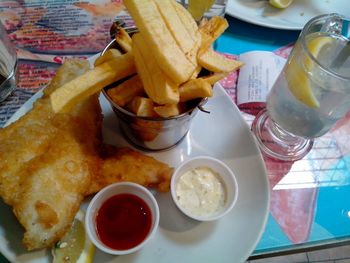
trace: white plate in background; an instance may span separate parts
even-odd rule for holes
[[[229,15],[247,22],[266,27],[290,30],[301,30],[307,21],[315,16],[328,13],[337,13],[349,16],[350,14],[350,2],[347,0],[295,0],[287,9],[278,9],[269,5],[268,0],[228,0],[226,11]]]

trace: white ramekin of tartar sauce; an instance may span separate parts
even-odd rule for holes
[[[203,221],[210,221],[215,220],[225,215],[233,208],[238,196],[238,185],[233,172],[226,164],[219,160],[208,156],[198,156],[182,163],[175,171],[172,177],[171,184],[171,195],[177,207],[186,215],[196,220]]]

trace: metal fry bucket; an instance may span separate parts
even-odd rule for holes
[[[177,145],[184,139],[190,128],[191,121],[202,106],[206,103],[207,99],[199,99],[191,101],[187,108],[188,110],[177,116],[166,118],[156,117],[158,118],[140,117],[118,105],[111,99],[107,93],[108,87],[106,87],[102,92],[110,103],[113,110],[118,118],[120,127],[123,135],[131,144],[143,150],[154,151],[159,151],[169,149]],[[107,46],[102,53],[111,48],[119,48],[115,40],[112,40]]]

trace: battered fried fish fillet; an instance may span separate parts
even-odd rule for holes
[[[98,191],[102,188],[114,182],[126,181],[133,182],[150,187],[156,187],[158,191],[165,192],[169,190],[169,181],[172,170],[168,165],[164,164],[149,156],[144,155],[140,153],[125,147],[120,149],[110,145],[104,145],[101,153],[102,165],[99,173],[95,173],[94,179],[91,184],[89,190],[90,193],[94,193]]]
[[[54,90],[70,80],[90,69],[87,61],[73,60],[64,64],[58,71],[52,82],[44,92],[44,96],[35,103],[32,110],[16,122],[0,131],[0,194],[5,202],[13,206],[13,210],[16,216],[25,229],[23,243],[29,250],[49,246],[55,242],[68,230],[92,180],[93,172],[92,168],[97,158],[96,152],[101,142],[101,128],[102,116],[97,95],[91,97],[77,105],[69,114],[54,114],[49,100],[49,94]]]
[[[57,72],[51,83],[44,91],[44,96],[35,103],[33,109],[16,122],[0,130],[0,194],[6,203],[13,206],[13,211],[25,230],[23,242],[27,250],[49,247],[59,240],[68,231],[79,208],[85,196],[94,193],[106,185],[117,181],[128,180],[149,186],[155,186],[164,191],[168,190],[172,169],[150,157],[141,154],[129,149],[118,149],[112,146],[103,146],[101,132],[102,115],[97,95],[92,96],[79,104],[69,113],[53,114],[48,94],[63,84],[88,70],[88,62],[80,60],[71,60],[66,62]],[[122,177],[113,171],[125,168]],[[138,169],[130,168],[137,163]]]
[[[52,91],[66,82],[85,72],[89,67],[87,62],[80,60],[66,62],[62,67],[58,69],[56,76],[48,87],[44,92],[44,96],[35,102],[31,111],[14,123],[3,129],[0,129],[0,194],[3,198],[5,202],[11,205],[14,204],[19,193],[18,188],[21,187],[23,179],[26,178],[26,173],[21,172],[29,163],[32,159],[46,152],[51,142],[52,144],[52,138],[59,128],[53,125],[54,114],[51,109],[50,101],[48,96]],[[95,97],[90,100],[96,100]]]

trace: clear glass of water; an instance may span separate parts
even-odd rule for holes
[[[16,87],[17,71],[17,57],[15,49],[12,44],[8,37],[7,33],[0,21],[0,102],[6,99]]]
[[[224,16],[226,8],[227,0],[178,0],[178,2],[182,4],[192,15],[197,22],[198,22],[203,18],[207,18],[209,19],[214,16]]]
[[[303,158],[312,148],[314,138],[322,136],[330,130],[332,126],[350,110],[350,44],[349,40],[350,30],[350,20],[338,14],[320,15],[312,19],[305,25],[289,57],[287,62],[268,95],[266,109],[259,113],[252,125],[252,130],[263,153],[272,158],[288,161],[293,161]]]

